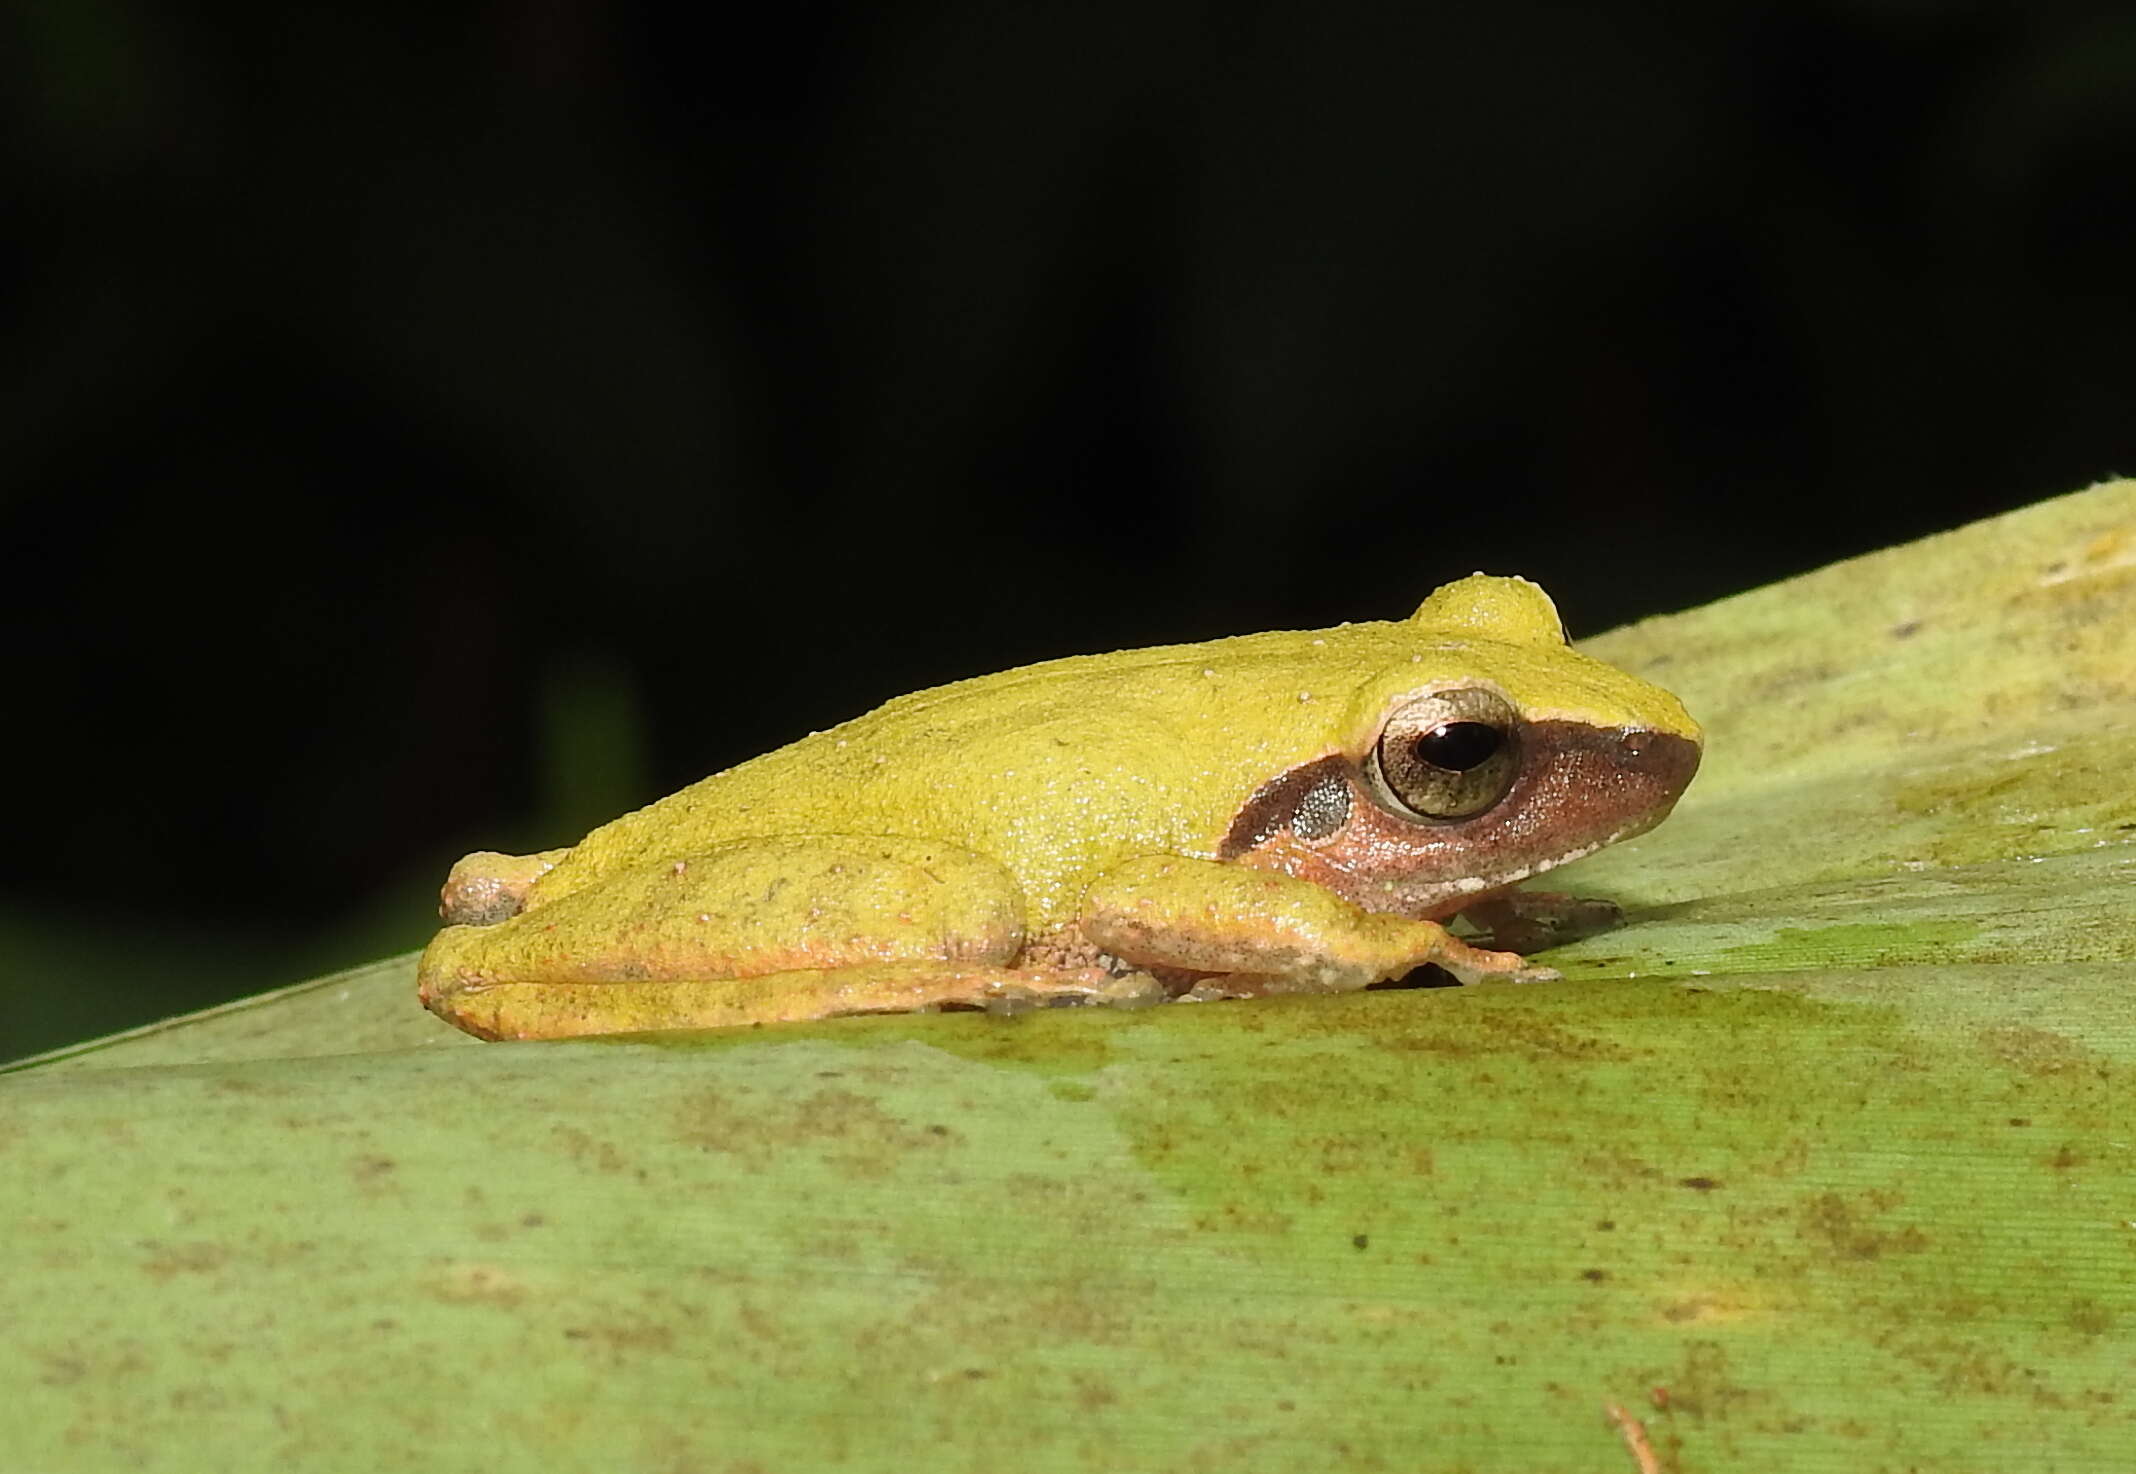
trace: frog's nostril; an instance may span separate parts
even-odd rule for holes
[[[1701,755],[1700,743],[1675,734],[1647,729],[1626,731],[1620,738],[1619,749],[1624,758],[1653,780],[1667,785],[1680,793],[1697,771]]]
[[[1650,728],[1632,728],[1621,731],[1618,741],[1620,751],[1626,758],[1648,762],[1675,763],[1682,749],[1688,748],[1695,752],[1697,746],[1674,734]]]

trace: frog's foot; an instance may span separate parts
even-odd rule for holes
[[[1486,981],[1525,983],[1557,981],[1562,975],[1554,969],[1531,965],[1517,952],[1478,948],[1446,934],[1443,941],[1427,962],[1448,972],[1461,983],[1470,985]]]
[[[1555,981],[1562,975],[1549,968],[1529,966],[1519,954],[1475,948],[1449,935],[1431,945],[1429,954],[1416,959],[1412,966],[1390,961],[1383,976],[1358,982],[1359,970],[1320,971],[1297,974],[1236,972],[1199,979],[1176,1001],[1195,1002],[1263,997],[1284,994],[1348,991],[1401,977],[1419,966],[1430,965],[1443,969],[1465,985],[1488,981],[1524,983]]]
[[[1511,890],[1463,909],[1461,918],[1480,931],[1491,946],[1525,955],[1602,933],[1622,923],[1623,911],[1615,902],[1560,893]]]
[[[569,850],[557,849],[524,856],[480,851],[465,856],[453,865],[440,892],[439,914],[448,925],[492,925],[519,914],[534,883],[551,869]]]
[[[1087,1005],[1134,1009],[1171,1001],[1173,991],[1151,974],[1139,971],[1119,973],[1104,969],[1058,969],[1026,966],[1018,969],[985,1004],[989,1012],[1009,1016],[1040,1008],[1067,1005]],[[1091,984],[1093,974],[1102,975],[1102,981]],[[1035,977],[1040,980],[1035,986],[1028,980]]]
[[[905,961],[777,972],[746,978],[705,981],[631,981],[555,983],[493,982],[464,977],[449,987],[424,979],[423,1003],[455,1026],[486,1039],[551,1039],[586,1035],[719,1029],[867,1014],[892,1014],[957,1008],[1012,1013],[1061,1004],[1106,1003],[1129,1006],[1163,995],[1153,980],[1138,974],[1118,978],[1097,967],[1066,970]]]

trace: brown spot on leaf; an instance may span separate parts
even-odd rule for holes
[[[149,1241],[142,1246],[150,1252],[142,1267],[144,1272],[160,1283],[182,1274],[205,1274],[220,1271],[233,1256],[228,1246],[219,1243],[204,1241],[177,1243]]]
[[[2113,1330],[2117,1319],[2114,1311],[2092,1300],[2087,1299],[2073,1302],[2064,1318],[2064,1323],[2079,1334],[2089,1337],[2103,1336]]]
[[[526,1299],[529,1292],[524,1283],[499,1266],[479,1263],[462,1263],[449,1266],[432,1281],[431,1290],[433,1297],[448,1304],[479,1304],[502,1308],[516,1307]]]
[[[355,1158],[351,1163],[349,1169],[351,1176],[360,1189],[373,1189],[390,1180],[398,1165],[393,1159],[380,1155],[366,1155]]]
[[[1984,1050],[2002,1063],[2036,1077],[2053,1076],[2095,1065],[2100,1057],[2086,1046],[2059,1033],[2030,1026],[2011,1025],[1980,1030],[1975,1038]]]
[[[1864,1193],[1860,1201],[1850,1202],[1838,1193],[1828,1192],[1811,1197],[1800,1210],[1803,1235],[1826,1246],[1836,1257],[1855,1260],[1873,1260],[1890,1253],[1915,1253],[1928,1249],[1930,1242],[1926,1234],[1914,1224],[1890,1230],[1873,1221],[1898,1202],[1895,1194]]]
[[[1118,1392],[1110,1381],[1088,1372],[1081,1372],[1074,1376],[1073,1383],[1077,1405],[1083,1412],[1097,1412],[1117,1404],[1120,1400]]]

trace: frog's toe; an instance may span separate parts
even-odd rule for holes
[[[1138,970],[1126,972],[1112,977],[1092,997],[1091,1001],[1117,1008],[1134,1009],[1152,1006],[1170,1001],[1171,993],[1161,981],[1150,973]]]
[[[1013,984],[996,987],[985,993],[983,1000],[984,1011],[996,1017],[1015,1017],[1030,1013],[1047,1006],[1047,1000],[1041,998],[1033,989]]]
[[[520,913],[533,884],[553,867],[563,851],[550,851],[527,856],[488,852],[470,853],[454,864],[440,892],[439,915],[449,925],[491,926]]]
[[[1467,959],[1434,958],[1432,962],[1466,986],[1485,982],[1525,984],[1562,981],[1562,974],[1553,968],[1530,965],[1478,965]],[[1519,954],[1482,952],[1480,956],[1511,959],[1516,964],[1520,964]]]

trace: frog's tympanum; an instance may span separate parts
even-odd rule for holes
[[[455,866],[443,890],[444,927],[421,958],[420,998],[441,1017],[486,1039],[692,1029],[936,1008],[1197,1000],[1361,989],[1433,963],[1462,981],[1552,978],[1514,953],[1471,946],[1441,926],[1459,913],[1505,916],[1566,901],[1511,892],[1524,879],[1646,830],[1666,816],[1697,768],[1701,732],[1671,694],[1569,648],[1553,604],[1529,581],[1476,575],[1440,588],[1408,619],[1062,659],[920,692],[711,777],[596,830],[575,846],[528,856],[472,854]]]

